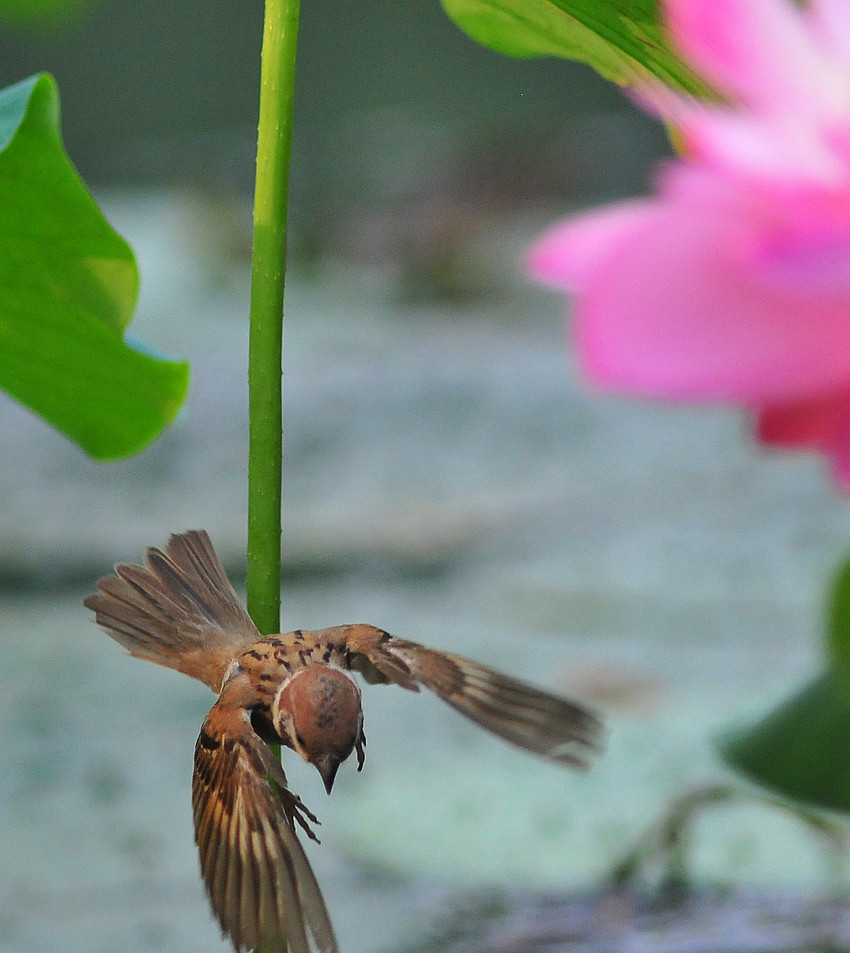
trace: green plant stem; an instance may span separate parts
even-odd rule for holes
[[[282,483],[282,343],[288,195],[296,49],[300,0],[266,0],[263,40],[252,259],[249,361],[249,444],[247,598],[249,612],[263,635],[279,631],[280,619],[281,521]]]

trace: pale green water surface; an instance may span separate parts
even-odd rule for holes
[[[485,295],[457,305],[402,304],[393,294],[392,275],[332,268],[310,284],[294,275],[286,320],[285,628],[368,621],[404,636],[473,656],[606,709],[612,731],[608,753],[586,777],[545,765],[490,739],[429,698],[378,686],[365,691],[368,755],[362,776],[346,765],[329,800],[314,774],[286,759],[292,785],[322,820],[322,845],[311,850],[345,953],[390,949],[423,938],[458,886],[535,885],[568,890],[595,884],[669,801],[693,785],[728,777],[712,750],[712,734],[761,712],[816,669],[823,589],[850,537],[850,514],[815,460],[758,454],[734,413],[643,406],[592,396],[579,382],[564,349],[559,303],[510,272],[528,227],[515,224],[482,239],[476,253],[491,271]],[[0,425],[0,572],[31,587],[1,590],[0,771],[0,952],[126,953],[227,950],[206,909],[192,839],[189,793],[192,746],[212,696],[204,686],[130,658],[96,629],[80,603],[96,575],[189,527],[206,527],[237,578],[244,544],[246,288],[244,270],[217,251],[203,207],[176,194],[138,201],[114,196],[106,207],[140,254],[145,279],[136,332],[157,347],[193,360],[193,390],[182,417],[161,442],[130,462],[98,466],[7,400]],[[793,819],[749,806],[713,812],[699,823],[694,873],[700,880],[824,889],[846,881]]]

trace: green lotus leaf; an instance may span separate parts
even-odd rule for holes
[[[630,85],[638,78],[650,75],[669,85],[691,92],[705,94],[709,91],[696,75],[673,51],[662,28],[658,0],[441,0],[446,13],[465,32],[478,42],[499,52],[517,57],[552,56],[578,60],[588,64],[605,77],[622,85]]]
[[[58,90],[52,77],[42,74],[0,91],[0,387],[77,443],[90,456],[106,460],[132,454],[151,442],[174,419],[188,389],[188,365],[154,356],[149,350],[131,347],[123,338],[137,299],[139,274],[131,248],[107,223],[64,151],[60,135]]]
[[[836,672],[827,672],[814,680],[773,712],[753,726],[728,734],[720,743],[721,754],[727,763],[747,777],[774,792],[812,806],[845,812],[850,811],[850,759],[847,754],[850,731],[850,689]]]
[[[753,726],[728,734],[720,743],[721,753],[728,764],[767,788],[807,804],[845,812],[850,811],[850,758],[847,753],[850,736],[850,560],[837,572],[829,605],[826,646],[826,671]]]

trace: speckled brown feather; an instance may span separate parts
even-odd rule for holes
[[[263,949],[264,953],[306,953],[316,949],[325,953],[334,953],[337,947],[331,923],[317,882],[294,831],[293,819],[305,827],[316,820],[287,788],[285,775],[278,761],[253,730],[246,704],[254,695],[247,676],[239,675],[230,680],[204,722],[196,746],[192,793],[194,820],[203,876],[212,905],[223,931],[230,936],[237,950]]]
[[[434,650],[413,642],[401,639],[368,625],[338,627],[349,654],[351,668],[376,672],[387,681],[415,690],[421,684],[475,723],[513,744],[550,760],[577,768],[586,768],[591,755],[598,752],[604,745],[606,730],[597,716],[586,708],[548,693],[463,657]]]

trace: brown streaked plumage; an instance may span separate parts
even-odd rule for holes
[[[267,744],[288,746],[317,768],[329,793],[339,766],[354,751],[362,769],[365,745],[359,687],[350,673],[359,672],[368,683],[391,683],[416,692],[422,685],[477,724],[513,744],[558,763],[581,768],[602,745],[605,732],[598,718],[586,709],[459,656],[438,651],[393,636],[371,625],[344,625],[316,631],[300,630],[262,638],[234,591],[204,530],[172,536],[166,549],[148,548],[144,566],[118,564],[113,575],[97,581],[98,592],[84,599],[99,624],[133,655],[178,670],[208,684],[219,697],[204,721],[196,746],[192,790],[195,831],[204,881],[218,922],[238,950],[263,950],[269,953],[337,953],[337,945],[322,895],[295,831],[298,827],[315,840],[310,824],[319,822],[288,787],[283,769]]]

